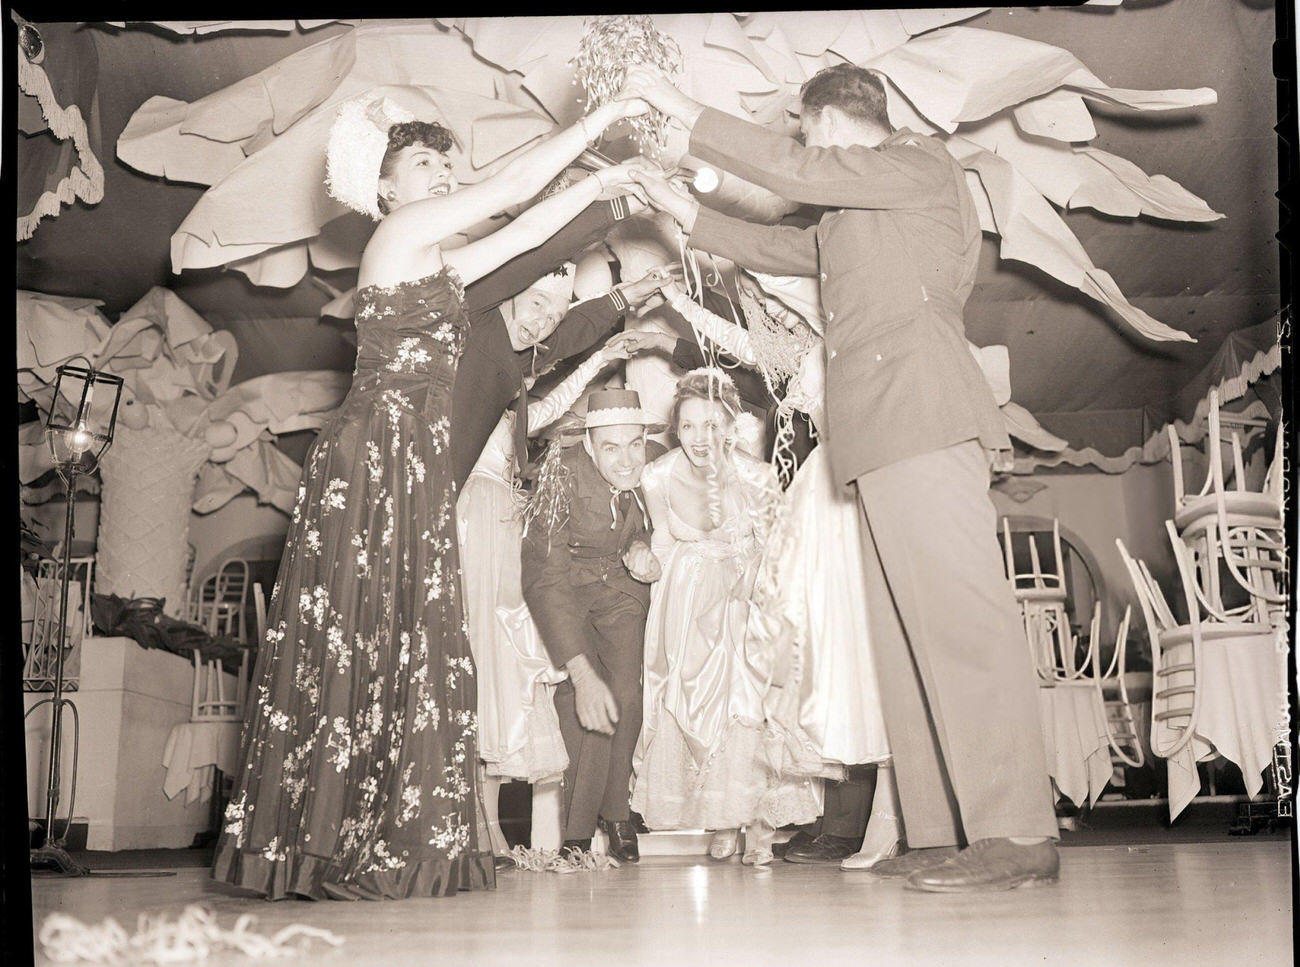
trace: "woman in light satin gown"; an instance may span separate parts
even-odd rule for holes
[[[768,745],[768,764],[775,774],[795,779],[805,776],[842,780],[849,765],[872,764],[879,766],[867,833],[856,862],[864,865],[894,853],[900,837],[897,801],[874,664],[869,646],[869,622],[865,604],[860,515],[852,494],[836,486],[823,445],[817,446],[799,468],[786,492],[787,509],[767,543],[760,611],[774,638],[781,636],[777,626],[787,626],[791,671],[784,686],[771,687],[765,699],[768,719],[779,723],[785,743]],[[746,315],[759,310],[787,328],[809,325],[819,336],[822,330],[815,280],[759,276],[775,297],[741,273],[742,302],[748,303]],[[751,332],[705,309],[690,299],[679,285],[663,288],[670,304],[688,320],[699,335],[751,368],[760,365]],[[819,337],[802,356],[781,407],[806,413],[820,440],[825,441],[824,403],[825,351]]]
[[[782,496],[772,467],[741,452],[735,446],[735,420],[741,405],[734,385],[721,369],[701,369],[687,374],[679,383],[671,420],[680,445],[646,467],[641,481],[652,526],[652,546],[664,573],[653,586],[646,627],[644,722],[634,758],[633,806],[652,829],[701,828],[716,830],[709,854],[720,860],[735,853],[740,827],[750,827],[747,861],[767,862],[772,829],[787,822],[809,822],[818,813],[815,794],[808,778],[777,785],[764,762],[764,747],[774,739],[763,701],[776,672],[766,641],[750,632],[755,621],[751,596],[764,543]]]

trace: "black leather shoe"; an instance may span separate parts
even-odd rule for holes
[[[620,862],[635,863],[639,861],[639,848],[636,830],[630,820],[616,821],[607,821],[602,818],[599,822],[600,827],[607,837],[607,854]]]
[[[1052,839],[1029,845],[1019,845],[1004,837],[978,840],[956,856],[939,865],[914,871],[905,881],[905,889],[949,893],[1003,891],[1019,887],[1053,884],[1059,879],[1059,856],[1056,844]]]
[[[836,863],[855,853],[858,847],[858,842],[848,838],[826,834],[822,834],[806,845],[788,849],[784,857],[785,861],[800,864],[813,864]]]
[[[812,834],[804,830],[798,830],[789,840],[781,844],[773,844],[772,849],[774,856],[782,858],[792,849],[799,849],[808,846],[816,839]]]
[[[494,855],[494,865],[495,871],[500,872],[517,869],[517,865],[513,859],[507,855]]]
[[[560,854],[563,855],[571,851],[590,852],[592,844],[592,838],[587,838],[583,839],[567,839],[563,841],[560,850]]]

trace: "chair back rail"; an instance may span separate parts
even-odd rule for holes
[[[1105,716],[1108,743],[1114,756],[1131,767],[1140,768],[1145,764],[1145,753],[1137,732],[1132,703],[1128,695],[1126,679],[1126,658],[1132,610],[1130,605],[1126,607],[1117,633],[1115,647],[1109,664],[1103,673],[1101,667],[1099,647],[1089,650],[1094,681],[1104,709],[1115,712]],[[1119,700],[1106,700],[1104,686],[1107,681],[1115,681]],[[1100,627],[1099,610],[1094,619],[1094,625],[1099,635]]]
[[[1190,586],[1185,558],[1174,548],[1185,595],[1191,609],[1190,628],[1177,624],[1162,591],[1144,563],[1133,558],[1118,537],[1116,543],[1138,597],[1147,627],[1152,650],[1153,676],[1151,729],[1151,746],[1156,755],[1166,759],[1176,755],[1191,742],[1200,710],[1201,692],[1197,671],[1200,667],[1201,631],[1195,593]],[[1181,545],[1171,522],[1167,522],[1172,538]],[[1183,696],[1190,696],[1190,702],[1175,702]],[[1190,675],[1191,681],[1175,679]],[[1190,634],[1172,634],[1190,630]],[[1190,655],[1181,653],[1190,649]]]

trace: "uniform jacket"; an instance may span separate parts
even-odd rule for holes
[[[542,245],[511,260],[466,288],[465,301],[471,325],[459,364],[452,397],[450,451],[457,489],[462,488],[503,412],[519,394],[523,377],[534,365],[539,373],[555,362],[591,347],[618,324],[628,304],[617,291],[574,305],[553,333],[534,351],[517,352],[511,347],[508,331],[499,306],[593,242],[602,238],[609,227],[628,213],[625,200],[618,198],[592,204]]]
[[[759,225],[728,217],[701,206],[691,232],[692,246],[732,259],[741,266],[769,273],[818,276],[825,310],[827,359],[826,414],[831,467],[841,484],[893,462],[975,438],[994,450],[1011,447],[1002,419],[983,375],[967,347],[962,312],[975,278],[981,236],[977,215],[961,168],[940,141],[902,129],[876,147],[814,148],[707,107],[693,127],[689,152],[793,201],[827,208],[817,225],[804,228]]]
[[[567,521],[549,535],[543,526],[530,527],[522,546],[522,582],[524,596],[552,662],[559,667],[578,654],[586,654],[594,663],[596,655],[587,637],[587,614],[595,589],[630,596],[648,609],[650,586],[631,577],[621,559],[635,540],[649,544],[650,523],[643,511],[644,495],[636,487],[637,500],[629,490],[618,498],[618,523],[611,514],[611,488],[598,471],[591,457],[581,445],[570,447],[561,458],[568,501]],[[664,448],[650,440],[647,444],[647,463],[664,452]]]

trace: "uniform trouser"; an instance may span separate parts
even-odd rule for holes
[[[864,542],[869,614],[883,712],[892,753],[907,841],[911,848],[959,845],[989,837],[1058,837],[1039,718],[1037,688],[1021,619],[1005,574],[996,535],[996,511],[988,495],[989,471],[985,450],[973,440],[894,463],[857,478],[856,486],[865,521]]]
[[[819,829],[820,833],[855,841],[860,845],[865,833],[871,808],[874,789],[874,780],[869,783],[857,778],[848,778],[838,781],[826,781],[824,787],[824,807]]]
[[[587,606],[586,632],[595,670],[611,691],[620,713],[613,736],[583,729],[576,714],[574,687],[567,679],[557,686],[554,699],[560,726],[570,762],[565,774],[565,802],[564,839],[588,839],[594,834],[599,816],[611,822],[628,820],[633,751],[642,725],[642,672],[646,608],[637,600],[604,585],[579,590],[579,600]]]

